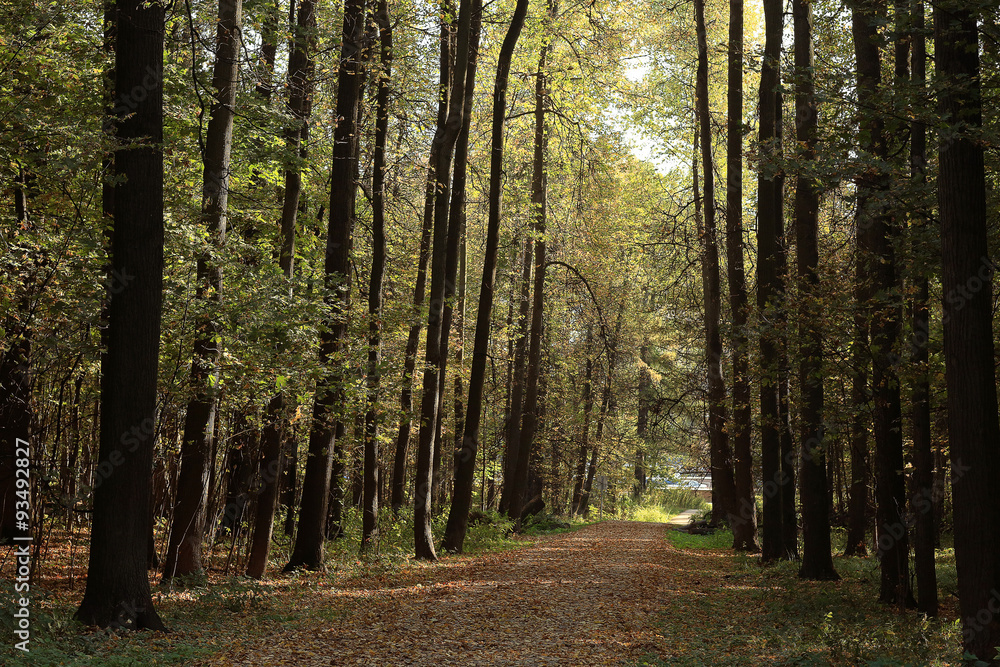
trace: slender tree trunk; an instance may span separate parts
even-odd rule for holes
[[[436,560],[431,524],[431,510],[433,485],[433,461],[437,438],[441,402],[440,387],[447,363],[446,285],[453,235],[449,227],[449,204],[451,167],[454,147],[462,126],[465,104],[466,73],[469,61],[472,0],[462,0],[459,11],[455,63],[448,115],[443,131],[434,139],[440,146],[435,167],[437,197],[435,201],[433,251],[431,257],[430,309],[428,320],[423,387],[415,485],[414,537],[416,558],[426,560]],[[457,256],[457,241],[453,251]]]
[[[424,211],[419,250],[417,273],[412,306],[411,323],[404,354],[404,365],[400,398],[401,414],[395,449],[390,502],[394,512],[398,512],[404,503],[407,453],[412,427],[412,388],[423,318],[423,309],[434,219],[435,202],[438,194],[435,171],[441,146],[440,142],[434,141],[431,145],[425,195]],[[453,30],[450,6],[443,6],[440,41],[438,100],[436,137],[444,132],[451,90],[453,43]]]
[[[918,611],[932,617],[938,616],[938,596],[935,563],[935,514],[933,509],[935,463],[932,448],[930,390],[930,378],[928,369],[929,317],[929,291],[928,270],[923,262],[918,262],[919,269],[915,280],[916,292],[912,305],[913,319],[911,344],[912,360],[916,368],[911,401],[912,409],[913,471],[910,510],[915,517],[914,556],[917,585]],[[910,0],[910,36],[912,47],[912,66],[910,78],[914,95],[921,99],[925,92],[926,70],[925,10],[923,0]],[[911,124],[910,178],[915,186],[920,187],[926,182],[926,127],[920,120],[914,120]],[[927,216],[923,207],[916,207],[913,230],[926,234]]]
[[[955,545],[960,610],[963,621],[963,648],[990,665],[1000,664],[994,657],[1000,642],[1000,616],[992,612],[984,622],[983,610],[992,611],[1000,578],[1000,496],[996,492],[996,481],[1000,472],[999,431],[992,326],[993,292],[991,282],[995,267],[984,254],[988,246],[984,149],[978,134],[983,126],[977,16],[966,4],[949,0],[934,5],[936,71],[944,84],[939,93],[939,114],[949,125],[949,134],[941,139],[939,151],[938,203],[941,229],[944,340]]]
[[[579,513],[582,505],[582,497],[587,465],[589,429],[593,407],[592,377],[593,373],[593,361],[591,356],[592,348],[592,330],[588,325],[585,351],[586,359],[584,384],[582,389],[583,409],[583,424],[580,439],[579,457],[576,469],[576,476],[571,507],[571,512],[574,516]]]
[[[365,0],[345,0],[340,66],[338,75],[337,118],[334,140],[327,239],[324,270],[329,314],[320,335],[319,362],[328,374],[317,381],[306,465],[295,545],[285,572],[301,567],[315,570],[323,566],[327,516],[339,410],[343,403],[345,370],[333,368],[346,341],[347,325],[345,317],[349,306],[351,276],[350,255],[355,214],[357,158],[357,125],[362,83],[361,59],[364,36]]]
[[[759,101],[759,137],[761,164],[758,180],[758,201],[757,304],[762,324],[760,339],[761,378],[760,393],[762,494],[761,538],[762,557],[765,562],[783,558],[781,495],[790,482],[783,477],[781,467],[779,397],[779,328],[777,325],[783,288],[778,270],[779,239],[782,202],[777,186],[775,171],[779,169],[776,158],[781,154],[776,144],[778,93],[783,26],[782,3],[778,0],[764,0],[765,42],[761,73]]]
[[[380,363],[381,349],[382,289],[385,270],[386,250],[385,207],[385,156],[388,127],[389,84],[393,54],[392,39],[392,26],[389,14],[387,0],[378,0],[375,18],[379,29],[381,70],[378,75],[376,103],[376,116],[373,173],[373,191],[372,264],[369,288],[369,339],[367,393],[364,438],[364,483],[362,505],[362,553],[378,549],[379,477],[378,421],[377,417],[378,395],[381,378]]]
[[[447,549],[461,552],[468,524],[468,509],[471,505],[471,492],[475,458],[479,444],[479,432],[483,411],[483,393],[489,350],[490,323],[492,314],[499,232],[503,175],[504,139],[504,125],[506,117],[506,97],[513,54],[527,14],[528,0],[518,0],[498,56],[493,100],[488,222],[472,364],[464,434],[461,451],[456,453],[455,491],[449,521]],[[456,521],[451,524],[452,515]]]
[[[87,582],[84,597],[74,617],[86,625],[132,629],[166,629],[152,605],[147,568],[151,522],[150,505],[162,296],[163,234],[162,78],[164,14],[162,4],[123,0],[117,5],[117,38],[115,48],[115,87],[121,103],[115,108],[117,137],[127,149],[115,152],[116,185],[111,253],[112,275],[131,276],[132,280],[109,301],[108,350],[103,366],[100,462],[115,469],[95,490]],[[123,100],[136,88],[144,91],[143,99],[133,98],[134,108]]]
[[[709,437],[713,486],[713,523],[720,524],[725,516],[733,525],[738,515],[736,511],[736,493],[728,435],[725,400],[726,394],[722,363],[722,345],[720,329],[721,311],[721,290],[715,214],[711,119],[709,115],[708,88],[708,58],[704,0],[696,0],[694,5],[698,44],[698,61],[696,81],[695,103],[699,132],[696,144],[700,141],[702,166],[704,173],[703,198],[698,196],[697,175],[694,175],[696,207],[704,209],[704,225],[701,230],[704,252],[702,267],[705,312],[706,354],[708,385]]]
[[[241,36],[242,0],[220,0],[219,7],[215,60],[212,85],[216,92],[207,131],[205,148],[202,217],[208,233],[210,247],[199,258],[197,264],[198,284],[196,298],[206,303],[206,313],[199,318],[191,368],[190,384],[194,393],[188,402],[180,456],[181,462],[177,497],[163,569],[164,579],[202,572],[201,555],[206,523],[207,482],[212,464],[213,434],[218,413],[217,389],[220,383],[221,331],[218,320],[222,296],[222,271],[220,254],[226,242],[230,163]]]
[[[525,381],[526,390],[515,472],[508,515],[515,523],[515,530],[519,531],[528,477],[529,465],[538,419],[538,389],[541,366],[541,352],[546,264],[547,169],[546,162],[547,141],[545,123],[545,116],[547,100],[546,62],[550,46],[546,42],[542,47],[536,74],[535,99],[535,128],[531,200],[535,239],[534,282],[528,356]],[[553,16],[554,6],[549,0],[549,17]]]
[[[806,579],[829,580],[839,579],[832,562],[826,464],[826,445],[823,427],[823,370],[822,330],[818,301],[818,220],[819,194],[817,186],[809,176],[800,174],[796,177],[795,218],[797,274],[801,301],[798,324],[800,344],[799,380],[801,389],[800,426],[801,450],[801,472],[800,476],[803,529],[803,556],[799,576]],[[812,6],[803,0],[793,0],[793,14],[795,39],[796,95],[796,139],[800,147],[801,169],[806,171],[810,162],[814,161],[818,110],[813,83]]]
[[[901,310],[894,296],[896,281],[894,245],[895,225],[883,202],[889,187],[889,175],[877,166],[867,166],[858,183],[859,197],[857,224],[857,236],[862,245],[860,259],[868,269],[865,273],[872,283],[868,304],[872,346],[872,398],[876,454],[878,547],[881,575],[879,601],[902,604],[912,600],[909,583],[907,524],[903,516],[906,499],[902,444],[902,424],[899,385],[894,347],[899,337]],[[888,158],[884,122],[877,110],[877,97],[881,84],[881,60],[876,39],[877,22],[884,13],[877,3],[862,2],[855,3],[852,9],[852,29],[856,57],[858,102],[863,114],[861,147],[873,160],[883,162]]]
[[[760,550],[756,542],[756,510],[753,485],[753,468],[751,438],[751,384],[748,358],[749,342],[747,333],[749,310],[743,254],[743,227],[742,223],[743,191],[742,185],[743,173],[742,147],[743,124],[743,0],[729,0],[728,86],[726,236],[727,269],[733,325],[732,343],[733,387],[733,416],[731,430],[733,435],[736,503],[733,519],[734,549],[754,553]]]
[[[447,460],[453,465],[453,486],[449,515],[442,544],[445,551],[460,552],[462,548],[472,499],[472,488],[475,470],[475,456],[467,457],[461,441],[465,422],[462,380],[464,325],[466,263],[464,234],[466,225],[466,189],[469,145],[482,20],[482,0],[473,0],[470,33],[469,55],[461,131],[457,140],[450,214],[445,319],[442,343],[446,341],[453,317],[456,271],[458,271],[458,308],[459,346],[456,354],[455,393],[455,421],[454,448]],[[453,249],[452,241],[458,241],[459,247]]]
[[[500,513],[508,513],[516,472],[520,443],[521,424],[523,413],[524,383],[528,336],[528,323],[530,308],[530,294],[534,249],[534,240],[529,234],[525,239],[521,274],[519,308],[516,326],[514,358],[510,389],[510,407],[507,413],[508,417],[503,485],[500,503]]]

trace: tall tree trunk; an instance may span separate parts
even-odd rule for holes
[[[529,464],[538,421],[538,390],[541,367],[541,352],[546,264],[547,169],[546,162],[547,141],[545,123],[545,116],[547,100],[546,63],[550,46],[547,41],[541,48],[536,75],[534,116],[535,124],[533,155],[533,173],[531,187],[531,204],[535,238],[534,279],[528,357],[525,380],[526,390],[515,472],[508,515],[515,523],[515,529],[520,530],[520,522],[528,479]],[[554,12],[553,0],[549,0],[548,14],[551,19]]]
[[[516,472],[520,443],[521,422],[523,415],[524,383],[528,336],[528,324],[531,300],[530,295],[534,250],[534,240],[531,235],[527,235],[524,244],[521,278],[519,283],[520,289],[519,307],[515,333],[514,358],[510,387],[510,403],[506,433],[506,442],[504,476],[499,511],[506,514],[509,508]]]
[[[267,417],[261,436],[262,445],[259,466],[259,476],[253,532],[248,559],[246,574],[249,578],[260,579],[265,575],[273,532],[274,518],[277,505],[281,464],[281,410],[283,402],[283,393],[278,392],[269,402],[266,413]]]
[[[852,377],[851,402],[853,411],[850,427],[851,476],[847,539],[844,555],[863,557],[867,556],[866,534],[868,522],[869,463],[868,426],[870,415],[870,400],[868,388],[868,323],[864,311],[870,297],[864,261],[861,257],[860,235],[856,240],[854,302],[854,337],[852,343],[851,361],[853,369]]]
[[[341,363],[338,358],[346,340],[351,278],[350,255],[354,222],[357,181],[357,127],[362,81],[361,60],[364,37],[365,0],[345,0],[340,66],[338,74],[337,103],[332,166],[327,240],[324,265],[325,283],[329,295],[326,300],[329,311],[320,336],[319,361],[328,374],[317,381],[306,465],[295,545],[285,572],[298,568],[319,569],[323,563],[328,503],[340,408],[343,404],[345,372],[342,368],[330,368],[333,363]]]
[[[803,0],[793,0],[796,82],[796,139],[800,147],[801,171],[796,178],[795,219],[797,274],[800,292],[798,332],[800,341],[799,354],[801,466],[800,482],[803,528],[803,556],[799,576],[806,579],[827,580],[839,579],[832,562],[826,464],[826,447],[823,423],[822,329],[818,301],[818,219],[819,197],[818,187],[808,174],[808,164],[816,160],[815,149],[818,109],[813,81],[812,6]]]
[[[373,216],[372,239],[372,264],[369,288],[369,337],[367,395],[364,438],[364,482],[362,506],[362,552],[377,550],[378,537],[379,483],[379,463],[377,407],[381,373],[380,369],[381,345],[382,294],[386,255],[385,198],[386,143],[388,131],[388,115],[391,69],[393,55],[392,30],[387,0],[378,0],[375,18],[379,29],[381,71],[378,76],[376,103],[376,115],[372,199]]]
[[[743,124],[743,0],[730,0],[728,67],[726,240],[727,268],[733,328],[732,340],[733,414],[731,429],[733,434],[736,505],[733,519],[734,549],[754,553],[760,550],[756,542],[756,508],[754,495],[751,432],[751,382],[748,359],[749,343],[747,331],[749,310],[743,254],[743,227],[742,222],[743,190],[742,186],[743,174],[742,146]]]
[[[704,225],[700,231],[704,248],[702,271],[704,293],[709,424],[709,440],[713,487],[713,523],[718,524],[723,521],[723,515],[734,525],[736,517],[736,493],[728,435],[725,400],[726,396],[722,362],[723,353],[720,329],[721,313],[721,288],[715,214],[711,119],[709,113],[708,88],[708,57],[704,0],[696,0],[694,5],[698,45],[698,62],[696,78],[695,107],[699,130],[696,144],[700,141],[702,166],[704,173],[703,197],[699,197],[696,174],[694,177],[696,208],[704,209]]]
[[[883,202],[889,187],[889,176],[882,167],[865,165],[864,173],[858,180],[857,236],[861,245],[859,258],[871,283],[871,297],[868,301],[872,348],[872,398],[876,454],[878,547],[881,575],[879,601],[903,604],[910,600],[907,527],[903,515],[906,499],[902,444],[902,424],[899,385],[894,347],[899,337],[901,314],[895,295],[896,279],[894,245],[895,225]],[[852,7],[852,29],[857,67],[857,91],[861,120],[861,148],[875,163],[884,163],[888,156],[884,122],[877,108],[877,97],[881,84],[881,60],[877,43],[876,24],[885,14],[879,3],[863,0]]]
[[[991,283],[994,267],[984,255],[988,246],[984,152],[979,133],[983,125],[977,15],[964,3],[950,0],[934,4],[936,67],[943,84],[939,93],[939,115],[949,124],[948,136],[942,136],[939,148],[938,202],[941,228],[944,343],[953,500],[955,548],[960,611],[963,622],[963,647],[988,665],[1000,664],[994,657],[1000,642],[1000,615],[993,613],[983,622],[983,609],[992,612],[1000,579],[1000,497],[995,490],[1000,470],[1000,427],[998,423],[992,323],[993,292]]]
[[[648,339],[639,349],[640,374],[637,392],[637,412],[636,435],[639,441],[635,454],[633,476],[634,480],[633,491],[633,500],[639,501],[646,489],[647,483],[645,461],[645,451],[649,418],[649,410],[652,387],[651,371],[648,364]]]
[[[459,344],[455,359],[458,366],[455,375],[455,420],[454,447],[447,459],[453,467],[453,487],[449,515],[442,544],[446,551],[461,552],[468,515],[471,508],[472,490],[476,459],[466,460],[462,443],[465,422],[461,368],[463,360],[466,263],[466,243],[464,235],[466,226],[466,193],[468,158],[471,124],[482,21],[482,0],[473,0],[470,33],[469,55],[461,131],[457,139],[449,230],[449,239],[446,293],[445,328],[442,343],[448,334],[453,317],[456,271],[458,271],[458,310]],[[459,241],[459,247],[452,253],[452,240]]]
[[[778,134],[780,67],[783,28],[782,3],[778,0],[764,0],[765,44],[761,72],[759,100],[759,137],[761,164],[758,179],[758,217],[757,304],[763,326],[760,338],[761,381],[760,388],[762,494],[761,543],[763,560],[770,561],[784,557],[782,495],[793,482],[784,476],[781,465],[779,390],[781,379],[779,353],[781,329],[780,323],[784,285],[779,269],[783,201],[776,174],[780,152]]]
[[[466,75],[469,63],[472,0],[461,0],[459,12],[454,72],[447,120],[443,129],[433,140],[440,144],[435,167],[436,191],[433,248],[431,259],[430,307],[428,319],[424,374],[415,486],[414,534],[416,558],[426,560],[436,560],[431,524],[431,511],[433,484],[433,461],[437,438],[441,403],[440,386],[447,364],[446,292],[449,263],[457,264],[450,255],[457,255],[457,228],[453,234],[448,221],[451,167],[454,147],[461,130],[465,106]]]
[[[404,365],[400,398],[401,410],[400,423],[396,441],[390,497],[390,503],[395,513],[404,505],[407,453],[412,427],[412,388],[423,318],[423,309],[434,219],[435,203],[438,193],[435,171],[441,146],[440,142],[434,141],[431,145],[426,185],[423,218],[419,248],[418,265],[411,314],[411,322],[404,354]],[[446,1],[443,5],[440,38],[438,99],[437,119],[435,137],[443,133],[448,111],[451,89],[453,46],[453,29],[450,6]]]
[[[912,411],[913,468],[910,510],[915,517],[914,561],[917,586],[918,610],[931,617],[938,616],[938,596],[935,563],[935,516],[933,508],[935,462],[932,447],[930,391],[930,375],[928,370],[929,316],[929,292],[928,269],[924,262],[918,261],[918,271],[915,280],[916,292],[912,305],[913,316],[911,345],[912,359],[916,369],[911,399]],[[925,92],[926,76],[926,55],[925,10],[923,0],[911,0],[909,33],[912,47],[912,67],[910,75],[913,94],[921,99]],[[919,188],[926,182],[926,127],[919,119],[910,124],[910,177],[913,184]],[[926,234],[928,216],[921,205],[914,212],[913,231]]]
[[[483,393],[489,350],[490,325],[493,306],[502,194],[504,146],[504,126],[506,118],[506,99],[512,58],[527,14],[528,0],[518,0],[498,56],[493,100],[488,215],[488,221],[474,346],[465,424],[461,451],[456,453],[455,491],[447,530],[447,549],[460,553],[467,530],[476,455],[479,444],[479,433],[483,410]]]
[[[205,313],[198,317],[190,379],[193,394],[188,402],[180,455],[181,463],[177,497],[163,569],[164,578],[200,573],[203,569],[201,557],[206,521],[207,482],[212,464],[213,434],[218,413],[218,388],[220,384],[221,330],[219,321],[222,296],[222,279],[221,254],[226,240],[231,150],[241,36],[242,0],[219,0],[215,61],[212,85],[216,93],[207,130],[204,163],[202,216],[210,245],[197,260],[197,299],[205,302]]]
[[[87,584],[76,618],[86,625],[132,629],[165,629],[152,604],[147,568],[151,522],[150,506],[162,297],[163,229],[162,83],[164,12],[162,4],[123,0],[118,5],[115,80],[119,103],[115,110],[117,137],[126,148],[115,153],[116,180],[111,254],[113,275],[133,277],[109,302],[108,350],[103,369],[99,463],[115,468],[95,490]],[[130,96],[133,90],[143,90],[143,96]]]
[[[588,325],[585,352],[586,357],[585,368],[585,376],[582,390],[583,408],[583,423],[580,438],[579,458],[577,463],[571,510],[572,515],[576,515],[581,511],[583,491],[587,467],[589,427],[593,410],[593,393],[592,389],[593,361],[591,354],[592,348],[592,330]]]

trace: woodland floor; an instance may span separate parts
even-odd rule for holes
[[[606,521],[566,533],[521,537],[479,544],[480,553],[446,557],[430,565],[397,554],[366,562],[356,559],[356,545],[336,544],[344,553],[330,560],[326,571],[270,576],[261,583],[225,574],[226,550],[215,556],[207,580],[175,588],[155,585],[153,601],[172,633],[119,633],[83,628],[70,620],[84,589],[80,573],[86,550],[71,546],[86,536],[53,535],[43,559],[45,567],[33,592],[31,654],[14,652],[9,600],[0,619],[0,665],[91,667],[148,667],[152,665],[244,666],[407,665],[485,666],[489,665],[662,667],[833,665],[837,667],[948,666],[961,664],[956,618],[954,553],[950,548],[938,551],[938,580],[942,605],[940,620],[929,620],[875,602],[879,572],[876,558],[835,558],[840,582],[810,582],[797,579],[798,563],[782,562],[762,567],[756,557],[732,553],[730,532],[691,536],[660,523]],[[0,588],[7,592],[10,555],[0,551]]]
[[[455,665],[472,666],[517,665],[618,665],[658,651],[666,640],[658,634],[655,618],[664,597],[686,588],[701,575],[688,569],[687,558],[664,539],[665,524],[607,521],[574,532],[540,538],[533,547],[463,559],[450,558],[438,564],[413,567],[384,582],[358,581],[319,593],[314,603],[343,611],[334,622],[273,636],[249,646],[233,646],[201,664],[208,665]]]

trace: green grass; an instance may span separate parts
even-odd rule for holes
[[[938,584],[946,615],[940,620],[926,620],[910,609],[901,615],[896,608],[878,603],[879,566],[876,558],[835,558],[835,566],[842,579],[837,582],[814,582],[798,579],[799,563],[785,561],[761,567],[758,557],[731,553],[732,535],[728,530],[702,536],[666,530],[665,540],[687,553],[688,585],[681,583],[666,596],[659,617],[660,632],[667,641],[662,655],[649,655],[634,666],[739,666],[788,667],[799,665],[846,667],[947,667],[969,664],[961,661],[959,621],[949,617],[949,593],[955,586],[954,551],[945,548],[937,552]]]
[[[644,495],[641,506],[630,502],[623,503],[616,517],[634,521],[665,523],[682,511],[689,509],[706,509],[709,505],[692,491],[685,489],[666,489],[664,490],[651,490]]]

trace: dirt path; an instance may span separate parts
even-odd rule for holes
[[[266,645],[233,647],[204,664],[217,665],[460,665],[464,666],[511,665],[619,665],[657,650],[664,640],[656,634],[656,613],[679,582],[673,580],[685,555],[671,548],[663,536],[665,524],[608,521],[569,533],[540,539],[535,545],[522,549],[472,558],[445,559],[439,564],[410,568],[379,583],[361,580],[320,593],[316,603],[334,609],[335,619],[313,630],[284,633],[268,640]]]

